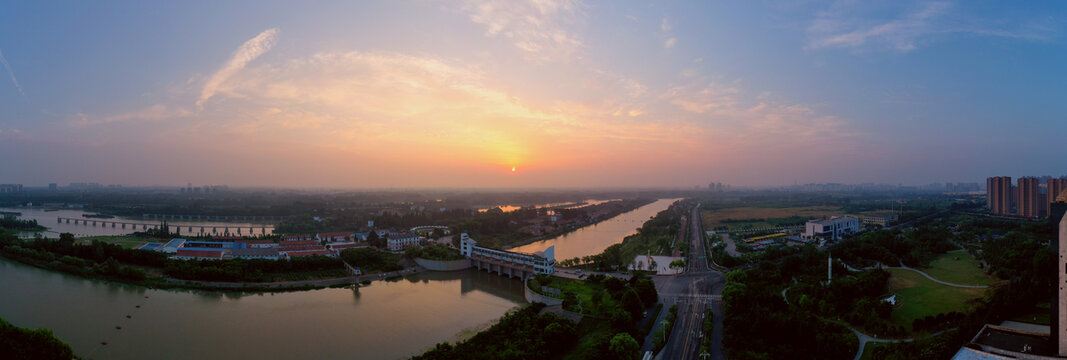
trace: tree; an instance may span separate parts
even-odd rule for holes
[[[385,241],[378,236],[377,232],[372,229],[367,236],[367,242],[371,245],[382,249],[385,245]]]
[[[615,359],[624,360],[631,360],[635,358],[640,347],[636,340],[629,333],[618,333],[610,340],[610,344],[609,348]]]
[[[644,278],[637,280],[634,286],[635,290],[643,303],[650,306],[658,302],[658,294],[656,290],[654,282],[648,278]]]
[[[685,261],[681,259],[677,260],[675,260],[669,263],[669,268],[674,269],[680,269],[685,267]]]
[[[629,288],[624,291],[622,298],[622,306],[631,316],[634,321],[641,318],[643,310],[645,307],[636,291],[631,288]]]

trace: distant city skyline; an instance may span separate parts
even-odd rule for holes
[[[963,1],[662,3],[586,1],[472,1],[254,2],[21,3],[4,5],[0,22],[0,182],[42,186],[80,182],[132,185],[226,184],[233,187],[414,188],[693,187],[712,182],[758,187],[819,183],[924,185],[932,183],[979,182],[994,175],[1047,173],[1067,168],[1061,137],[1067,133],[1064,32],[1067,6],[1061,3],[976,3]]]

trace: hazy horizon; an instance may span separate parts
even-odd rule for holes
[[[518,1],[301,3],[255,2],[19,3],[0,13],[0,130],[0,183],[43,184],[81,182],[133,185],[226,185],[238,187],[361,189],[438,188],[680,188],[716,182],[757,187],[813,183],[875,183],[917,185],[939,182],[982,182],[986,177],[1004,174],[1054,174],[1067,167],[1057,134],[1067,133],[1067,85],[1063,82],[1065,5],[947,1],[762,3],[662,3],[540,0]]]

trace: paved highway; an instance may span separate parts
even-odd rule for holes
[[[725,277],[723,273],[710,268],[706,260],[702,258],[705,254],[702,228],[699,211],[699,203],[692,210],[688,223],[690,227],[690,250],[688,255],[686,272],[676,276],[656,276],[657,288],[668,307],[672,304],[678,304],[678,316],[668,342],[657,358],[662,359],[725,359],[722,344],[723,335],[722,330],[723,308],[721,300],[721,292],[725,284]],[[702,331],[709,304],[715,314],[714,318],[715,322],[711,352],[702,358],[699,349],[703,336]]]

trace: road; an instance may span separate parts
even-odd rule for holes
[[[678,304],[678,316],[668,341],[657,358],[662,359],[700,359],[699,346],[703,338],[703,325],[710,302],[714,315],[714,326],[710,359],[725,359],[722,343],[723,333],[723,305],[721,299],[721,293],[726,282],[724,274],[709,267],[704,255],[703,229],[700,221],[690,221],[690,246],[688,254],[686,273],[674,276],[655,276],[660,297],[665,299],[665,309],[674,304]],[[698,203],[693,209],[690,219],[700,219]]]

